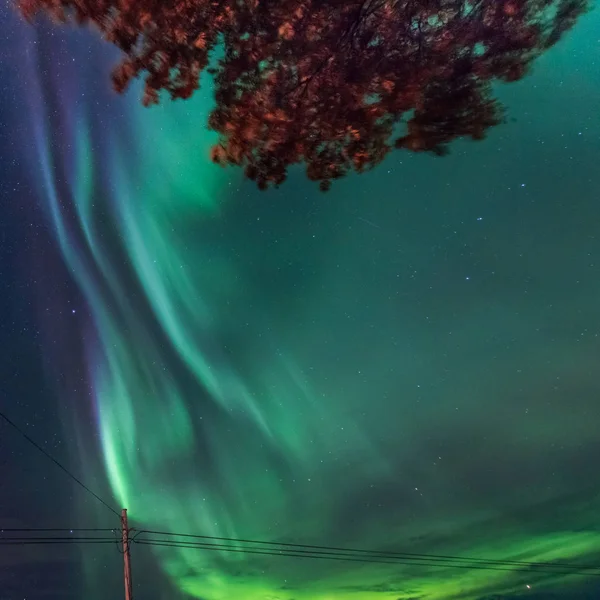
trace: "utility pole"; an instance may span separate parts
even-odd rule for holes
[[[122,539],[124,563],[124,574],[125,596],[125,600],[133,600],[131,575],[129,539],[129,533],[127,513],[127,509],[123,508],[121,512],[121,519]]]

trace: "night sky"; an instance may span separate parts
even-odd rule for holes
[[[132,527],[218,536],[495,559],[599,564],[600,348],[600,12],[587,14],[567,38],[538,62],[528,79],[498,89],[510,117],[483,142],[458,142],[444,159],[396,152],[374,172],[337,182],[325,196],[298,169],[280,189],[261,193],[237,171],[219,169],[208,161],[211,138],[204,126],[212,101],[209,82],[189,101],[142,109],[139,86],[122,98],[110,91],[109,72],[119,55],[90,31],[25,26],[6,5],[0,11],[0,409],[114,507],[128,507]],[[580,600],[600,597],[600,579],[589,577],[399,565],[364,564],[135,545],[132,554],[136,600],[273,600]],[[9,428],[0,422],[0,527],[116,527],[117,518]],[[0,600],[122,598],[122,558],[114,546],[0,547]]]

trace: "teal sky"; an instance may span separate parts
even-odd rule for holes
[[[600,553],[597,529],[600,442],[597,361],[600,348],[600,210],[600,112],[600,16],[597,10],[584,17],[567,39],[538,62],[529,78],[497,90],[508,109],[508,121],[482,142],[458,142],[444,159],[397,152],[373,173],[346,178],[324,195],[297,170],[280,189],[260,193],[235,170],[222,170],[208,162],[209,135],[204,126],[210,103],[209,84],[191,100],[143,110],[137,88],[123,98],[111,94],[107,75],[116,55],[89,33],[24,27],[3,32],[3,56],[11,58],[2,107],[10,125],[2,152],[17,162],[14,178],[29,193],[18,196],[6,182],[3,193],[10,202],[25,202],[43,225],[55,258],[42,258],[24,223],[15,221],[30,271],[48,267],[33,295],[45,368],[36,403],[62,423],[51,427],[68,439],[63,455],[118,506],[127,506],[135,528],[492,559],[597,563]],[[404,600],[579,599],[594,597],[591,578],[406,566],[363,565],[137,546],[133,556],[137,598],[225,600]],[[120,584],[119,558],[112,549],[71,558],[79,565],[74,597],[100,598]],[[73,492],[70,502],[82,524],[105,526],[111,516]],[[65,598],[58,582],[43,598]],[[15,377],[28,378],[24,360]]]

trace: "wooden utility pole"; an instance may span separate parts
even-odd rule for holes
[[[127,509],[123,508],[121,512],[122,543],[123,547],[124,569],[125,600],[133,600],[131,575],[129,539],[129,533],[127,513]]]

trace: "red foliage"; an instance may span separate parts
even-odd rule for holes
[[[305,163],[308,177],[319,182],[322,190],[352,170],[360,172],[378,164],[393,147],[444,154],[450,142],[459,137],[483,138],[487,129],[501,122],[502,108],[490,93],[493,80],[512,81],[522,78],[535,58],[558,41],[588,6],[587,0],[18,0],[19,9],[29,19],[42,10],[61,22],[91,23],[126,54],[112,75],[116,90],[122,92],[134,77],[145,76],[144,105],[156,103],[163,89],[173,98],[189,98],[199,86],[199,74],[208,67],[212,52],[218,47],[221,58],[214,61],[216,107],[209,119],[209,127],[220,135],[211,156],[216,163],[240,165],[261,189],[284,182],[290,164]]]

